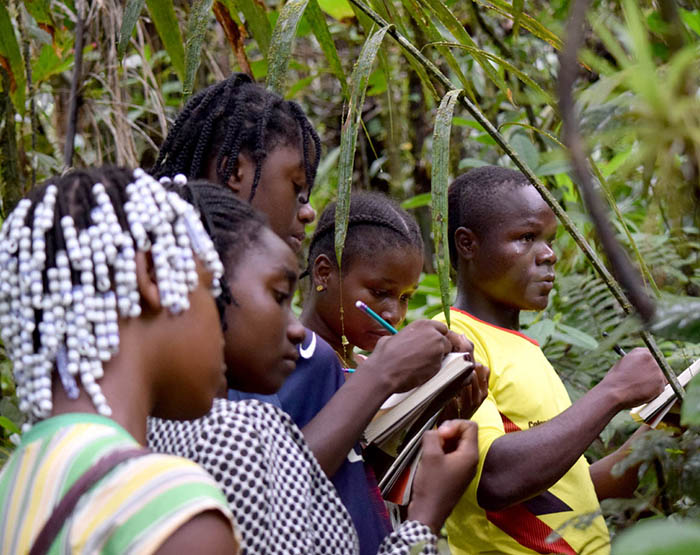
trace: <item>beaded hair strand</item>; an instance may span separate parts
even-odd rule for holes
[[[195,255],[214,276],[213,286],[217,295],[224,268],[193,207],[141,170],[104,168],[100,170],[76,170],[36,190],[27,198],[22,199],[4,222],[0,231],[0,333],[13,367],[20,407],[28,417],[27,425],[50,416],[53,406],[51,392],[52,374],[55,367],[68,397],[74,399],[79,396],[78,379],[100,415],[111,416],[111,410],[97,382],[103,375],[103,364],[117,353],[119,346],[118,318],[140,317],[141,309],[136,273],[136,251],[151,251],[162,306],[175,314],[189,309],[188,295],[198,284]]]

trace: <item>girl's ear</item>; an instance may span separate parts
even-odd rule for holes
[[[227,185],[236,195],[247,201],[251,189],[255,171],[255,166],[251,159],[245,154],[241,153],[238,157],[238,167],[232,174],[229,179]],[[213,183],[220,183],[217,172],[216,155],[212,155],[208,162],[206,170],[206,179]],[[223,168],[225,167],[229,158],[225,156],[222,161]]]
[[[323,291],[328,288],[330,282],[333,276],[336,272],[336,268],[329,258],[326,254],[319,254],[313,262],[313,266],[311,272],[313,287],[321,287]]]
[[[252,160],[242,152],[238,157],[238,164],[236,169],[232,174],[227,183],[228,187],[238,196],[244,200],[248,200],[255,174],[255,166]],[[226,157],[223,161],[224,167],[227,162]]]
[[[466,260],[471,260],[476,254],[478,247],[478,239],[475,233],[471,229],[464,227],[459,227],[455,232],[454,237],[456,250],[459,257]]]
[[[141,299],[142,310],[145,311],[157,312],[162,308],[153,260],[150,252],[146,253],[137,250],[135,257],[137,285]]]

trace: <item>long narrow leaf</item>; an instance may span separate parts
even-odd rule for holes
[[[521,11],[520,14],[520,26],[560,51],[562,47],[562,40],[541,23],[526,13]],[[481,5],[513,20],[515,19],[515,11],[513,5],[501,0],[473,0]]]
[[[513,12],[513,34],[517,37],[520,25],[523,10],[524,0],[512,0]]]
[[[213,2],[213,0],[196,0],[192,5],[187,28],[187,36],[185,48],[185,78],[183,84],[183,95],[186,97],[191,95],[198,66],[199,68],[201,50]]]
[[[477,55],[500,65],[518,77],[524,83],[533,89],[545,99],[549,106],[556,107],[556,102],[549,93],[545,91],[530,77],[511,63],[501,57],[484,50],[467,45],[456,43],[443,42],[439,43],[431,43],[431,46],[443,46],[454,47],[466,50],[476,56]]]
[[[448,325],[450,325],[449,271],[450,266],[448,242],[448,204],[447,195],[449,172],[449,156],[450,138],[454,108],[462,90],[451,90],[444,96],[437,111],[433,135],[433,158],[431,182],[432,196],[432,230],[443,311]]]
[[[326,22],[325,16],[318,3],[318,0],[310,0],[305,11],[305,16],[324,54],[332,72],[340,82],[343,91],[343,95],[347,98],[348,94],[347,84],[347,80],[332,37]]]
[[[441,42],[445,38],[430,18],[428,12],[422,8],[418,0],[402,0],[405,8],[421,29],[430,42]],[[449,49],[442,47],[437,47],[440,54],[445,60],[457,76],[465,90],[471,98],[475,98],[471,84],[464,74],[461,66]]]
[[[145,0],[128,0],[125,7],[119,35],[119,39],[117,47],[117,54],[119,58],[122,58],[126,50],[137,21],[145,4]]]
[[[151,18],[170,58],[172,65],[180,80],[184,82],[185,76],[185,50],[183,46],[183,41],[178,20],[175,13],[172,0],[146,0],[146,4]]]
[[[365,41],[351,76],[351,82],[350,95],[347,114],[342,129],[338,170],[338,195],[335,216],[335,250],[339,268],[342,262],[342,255],[348,226],[351,188],[356,144],[368,80],[378,51],[384,37],[390,25],[379,29]]]
[[[457,41],[463,45],[472,47],[475,49],[472,53],[475,61],[479,64],[486,75],[507,97],[510,96],[510,92],[505,81],[488,61],[487,59],[480,54],[481,50],[466,30],[463,25],[456,17],[442,0],[420,0],[423,5],[433,12],[440,22],[454,37]],[[460,79],[463,86],[465,86],[464,80]],[[469,88],[465,90],[469,95]]]
[[[426,98],[438,100],[440,96],[437,92],[433,83],[429,77],[424,67],[412,56],[408,55],[405,59],[409,62],[413,70],[418,76],[424,88]],[[391,21],[402,34],[408,34],[408,26],[410,18],[406,15],[404,10],[398,10],[392,1],[385,4],[381,3],[386,9],[389,16],[387,21]],[[365,17],[364,13],[358,10],[358,13]],[[352,9],[356,9],[354,5]]]
[[[249,33],[256,41],[263,55],[267,56],[271,41],[272,31],[265,8],[265,4],[256,0],[227,0],[228,8],[233,12],[241,12],[245,19],[245,24]]]
[[[266,84],[269,89],[283,96],[287,70],[293,49],[298,25],[307,6],[309,0],[290,0],[284,6],[280,12],[277,22],[273,30],[271,43],[267,58],[268,65],[267,80]]]
[[[26,79],[23,60],[11,20],[10,16],[4,3],[0,5],[0,58],[3,58],[7,63],[3,64],[8,72],[10,80],[10,96],[17,111],[23,115],[25,111]],[[2,87],[2,82],[0,79],[0,87]]]

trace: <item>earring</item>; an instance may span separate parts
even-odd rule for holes
[[[316,287],[316,291],[319,292],[323,292],[325,290],[325,286],[318,284]]]

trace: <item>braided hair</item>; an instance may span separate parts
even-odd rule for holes
[[[355,259],[365,256],[373,256],[378,249],[410,245],[422,253],[423,249],[423,241],[418,224],[410,214],[401,208],[397,202],[381,193],[371,192],[356,192],[351,196],[348,230],[342,258],[342,266],[347,272]],[[334,202],[327,206],[320,217],[310,244],[306,275],[310,272],[315,260],[322,253],[337,264],[334,245],[336,203]]]
[[[247,203],[239,199],[231,189],[219,186],[205,181],[195,180],[182,185],[175,184],[170,187],[198,210],[204,226],[211,239],[224,265],[224,276],[221,281],[222,294],[216,299],[222,326],[226,330],[225,310],[228,304],[237,304],[230,290],[228,284],[234,277],[230,272],[236,265],[246,251],[259,244],[262,236],[260,232],[265,225],[264,216],[255,210]]]
[[[457,270],[458,259],[454,237],[456,230],[460,227],[467,227],[479,235],[486,233],[493,222],[495,208],[498,204],[498,195],[514,188],[530,185],[525,175],[518,171],[497,166],[484,166],[469,170],[455,179],[448,189],[448,240],[451,265]]]
[[[246,74],[236,73],[227,79],[204,89],[190,99],[176,120],[161,148],[152,172],[156,177],[173,176],[181,173],[192,179],[205,178],[210,158],[215,155],[218,184],[226,184],[237,170],[239,156],[242,152],[250,156],[256,167],[249,202],[255,196],[265,158],[277,146],[301,146],[307,183],[312,187],[320,159],[321,144],[318,136],[300,106],[292,101],[288,101],[256,84]]]
[[[161,305],[175,314],[189,308],[188,295],[198,284],[195,255],[214,276],[216,285],[223,274],[221,262],[193,207],[173,193],[167,193],[161,184],[141,170],[107,167],[101,169],[77,170],[51,180],[22,199],[4,222],[0,231],[0,334],[12,363],[20,407],[32,422],[48,417],[52,409],[52,375],[55,367],[68,397],[75,400],[79,395],[77,377],[100,414],[110,417],[111,411],[98,383],[103,374],[103,364],[118,352],[119,342],[118,318],[140,317],[141,310],[136,271],[136,251],[151,252]]]

